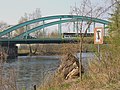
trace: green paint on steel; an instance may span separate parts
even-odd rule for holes
[[[2,32],[0,32],[0,37],[7,34],[8,33],[9,33],[22,27],[28,25],[38,22],[43,21],[57,19],[61,19],[59,18],[63,19],[67,18],[71,18],[74,19],[72,18],[76,19],[77,18],[85,21],[89,21],[92,20],[94,22],[105,24],[107,25],[109,22],[105,20],[94,18],[84,16],[70,15],[59,15],[55,16],[52,16],[44,17],[32,20],[28,21],[25,22],[14,26],[10,28],[5,30]]]
[[[13,39],[19,39],[23,37],[28,34],[29,34],[38,30],[41,30],[43,28],[54,25],[68,22],[73,22],[77,20],[75,19],[68,19],[66,20],[61,20],[48,23],[47,23],[43,25],[41,25],[32,29],[28,30],[28,31],[23,33],[18,36],[17,36]]]
[[[71,19],[63,20],[55,21],[48,23],[47,23],[43,25],[41,25],[32,29],[28,30],[28,31],[21,34],[15,37],[14,39],[17,39],[25,37],[25,35],[27,35],[38,30],[40,30],[46,27],[47,27],[58,24],[69,22],[75,22],[77,20],[82,20],[77,18],[75,19]]]
[[[44,44],[51,43],[60,43],[58,44],[63,43],[65,43],[78,42],[78,39],[77,38],[69,39],[63,38],[65,39],[61,38],[43,38],[39,39],[4,39],[0,40],[0,44],[9,44],[7,43],[14,44],[31,44],[40,43]]]

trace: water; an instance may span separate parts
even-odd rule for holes
[[[88,64],[90,61],[91,60],[95,57],[95,54],[91,52],[87,52],[89,53],[82,53],[82,64],[86,73],[88,70]],[[80,55],[80,53],[77,53],[76,57],[79,59]]]
[[[16,78],[18,90],[22,90],[23,87],[27,89],[25,90],[33,90],[33,86],[36,85],[38,85],[36,86],[43,84],[46,80],[50,80],[49,79],[59,66],[60,62],[59,57],[57,56],[21,56],[16,60],[8,60],[7,63],[4,64],[5,70],[7,70],[7,68],[13,67],[15,69],[16,73]]]
[[[11,68],[10,67],[14,68],[16,75],[16,82],[18,90],[22,90],[23,87],[27,89],[25,90],[33,90],[33,86],[35,85],[40,86],[38,85],[43,85],[45,81],[50,80],[51,76],[53,76],[54,72],[56,71],[60,64],[59,56],[19,56],[18,59],[8,60],[7,61],[4,65],[5,74],[7,74],[7,69]],[[82,55],[83,61],[83,65],[85,68],[86,69],[88,65],[87,64],[88,60],[92,59],[92,57],[94,57],[93,53],[83,53]],[[75,56],[78,58],[80,57],[79,53]]]

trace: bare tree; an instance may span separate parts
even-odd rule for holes
[[[80,37],[79,42],[80,47],[79,45],[80,54],[79,65],[79,70],[80,78],[82,79],[81,71],[82,65],[82,50],[84,38],[87,33],[89,28],[90,28],[90,26],[92,23],[92,18],[103,18],[104,15],[106,15],[112,6],[115,5],[116,2],[112,3],[114,4],[106,5],[107,4],[103,5],[103,4],[101,5],[100,3],[100,5],[96,3],[96,4],[92,2],[96,2],[92,0],[81,0],[82,2],[79,7],[78,5],[77,7],[76,3],[74,7],[71,7],[71,12],[69,12],[73,15],[75,15],[86,16],[80,21],[78,19],[77,24],[77,32],[81,33],[80,34],[79,39]],[[86,19],[85,17],[90,17],[91,19],[90,21],[84,22],[84,19]],[[108,0],[104,0],[104,1],[105,4],[107,1]],[[103,1],[103,0],[100,0],[102,1]],[[83,27],[84,25],[84,29]],[[85,34],[82,34],[83,33]]]
[[[20,18],[19,23],[21,23],[31,20],[39,18],[41,18],[41,13],[40,8],[38,8],[32,13],[25,13],[25,15]],[[22,27],[15,32],[15,36],[16,36],[25,32],[27,32],[27,30],[31,29],[38,26],[42,24],[44,22],[37,22],[33,24],[32,24]],[[33,53],[35,54],[37,51],[37,47],[38,49],[39,45],[33,45],[35,46],[29,44],[29,48],[31,56]],[[42,31],[37,31],[31,34],[30,36],[35,37],[33,38],[38,38],[42,37],[43,33]],[[25,39],[29,38],[29,36],[29,35],[26,35],[27,36],[22,38],[27,38]],[[32,50],[32,46],[33,46],[33,50]],[[31,51],[35,51],[33,52]]]
[[[25,26],[23,27],[22,27],[15,31],[14,36],[19,36],[17,35],[21,34],[26,31],[26,26]],[[28,20],[26,19],[28,18],[23,17],[21,17],[18,23],[22,23]]]
[[[6,29],[6,27],[7,29],[9,25],[6,23],[2,21],[0,21],[0,32]]]

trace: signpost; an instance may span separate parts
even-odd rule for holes
[[[103,37],[104,33],[103,32],[103,28],[102,27],[98,27],[94,29],[94,44],[98,44],[98,51],[99,57],[98,55],[99,58],[99,62],[100,60],[100,44],[103,44]]]

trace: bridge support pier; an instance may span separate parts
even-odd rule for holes
[[[15,44],[10,44],[12,45],[0,45],[0,58],[3,59],[14,59],[18,57],[18,48],[19,47],[15,46]]]

